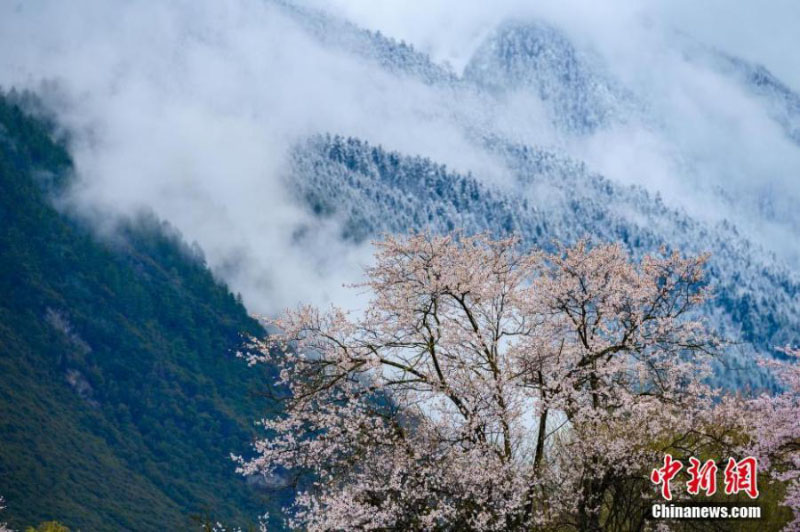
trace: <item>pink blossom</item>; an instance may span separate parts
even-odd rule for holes
[[[608,524],[618,511],[600,512],[601,507],[653,495],[648,473],[670,448],[702,445],[709,424],[729,420],[734,407],[706,384],[710,356],[720,344],[696,317],[698,305],[709,296],[702,270],[706,259],[663,252],[634,263],[620,245],[591,246],[585,241],[549,254],[541,250],[521,251],[514,239],[494,240],[486,236],[434,236],[423,234],[377,242],[376,259],[361,287],[372,293],[370,304],[357,319],[335,307],[325,311],[307,306],[290,311],[273,323],[282,333],[254,342],[247,357],[251,363],[270,362],[280,368],[276,389],[286,406],[286,415],[261,421],[269,436],[256,442],[254,459],[239,459],[242,474],[272,473],[277,469],[314,472],[316,482],[297,497],[290,525],[311,530],[352,529],[415,529],[511,530],[553,525],[592,530]],[[790,408],[788,404],[770,402],[772,409]]]

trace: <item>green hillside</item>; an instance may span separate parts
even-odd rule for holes
[[[269,376],[232,356],[244,333],[260,333],[260,328],[226,287],[214,280],[198,253],[182,243],[172,230],[152,218],[130,222],[114,240],[100,241],[87,228],[56,210],[48,199],[68,178],[72,166],[65,148],[51,140],[47,122],[27,116],[16,103],[20,97],[0,96],[0,491],[9,505],[2,518],[17,528],[56,518],[74,530],[180,530],[198,527],[192,516],[204,516],[245,526],[267,509],[274,517],[290,495],[285,492],[254,489],[236,474],[228,453],[245,451],[255,432],[252,421],[269,406],[257,393]]]

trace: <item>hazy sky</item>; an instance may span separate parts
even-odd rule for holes
[[[316,132],[344,133],[411,154],[421,154],[494,183],[503,183],[504,170],[491,155],[470,144],[463,124],[514,135],[525,142],[556,146],[618,182],[640,184],[696,215],[712,220],[729,217],[791,260],[797,255],[800,218],[793,207],[800,198],[800,152],[763,108],[738,82],[686,56],[686,47],[703,44],[765,65],[794,89],[800,89],[800,2],[742,2],[667,0],[657,2],[562,0],[550,2],[437,0],[428,2],[345,0],[303,2],[409,42],[459,73],[479,45],[507,18],[544,20],[563,30],[579,50],[596,59],[597,67],[636,94],[646,112],[586,137],[564,139],[544,121],[535,94],[515,94],[499,101],[396,77],[347,51],[326,48],[267,0],[92,1],[32,0],[0,3],[0,86],[37,90],[72,134],[78,181],[71,198],[79,210],[129,214],[146,207],[174,224],[188,240],[200,243],[213,269],[243,296],[251,309],[270,313],[299,301],[343,301],[342,283],[354,281],[370,250],[337,243],[335,225],[320,228],[314,238],[300,246],[291,236],[297,228],[312,222],[284,185],[288,149],[296,141]],[[772,217],[763,215],[764,197],[774,202]]]

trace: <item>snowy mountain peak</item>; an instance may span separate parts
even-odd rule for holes
[[[510,22],[502,24],[476,51],[464,72],[464,78],[493,93],[500,94],[516,90],[532,90],[551,109],[553,121],[564,129],[574,132],[590,132],[608,121],[619,105],[618,91],[583,58],[564,33],[546,23],[535,21],[526,23]]]

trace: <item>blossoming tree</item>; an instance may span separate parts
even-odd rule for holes
[[[784,392],[776,396],[764,394],[754,399],[744,401],[739,410],[739,420],[749,438],[742,451],[756,456],[761,466],[770,472],[772,478],[786,483],[786,496],[783,503],[794,510],[794,520],[787,526],[793,530],[800,530],[800,364],[796,361],[800,356],[800,351],[786,348],[782,350],[790,359],[784,361],[774,360],[763,363],[772,369],[784,388]]]
[[[255,443],[256,457],[240,462],[244,474],[267,473],[277,469],[313,471],[315,484],[297,497],[291,525],[310,529],[505,530],[560,527],[594,530],[643,525],[642,491],[654,489],[648,479],[651,466],[661,461],[666,448],[692,452],[708,438],[725,438],[708,430],[715,421],[714,391],[703,383],[716,342],[696,316],[697,307],[709,294],[703,278],[704,257],[683,258],[676,253],[645,257],[635,264],[618,244],[591,247],[584,242],[556,252],[520,251],[514,239],[494,240],[486,236],[413,236],[380,241],[376,257],[363,285],[373,295],[368,307],[356,316],[339,309],[298,308],[275,323],[281,332],[253,345],[250,362],[270,361],[280,367],[279,389],[286,408],[284,416],[263,421],[269,437]]]

